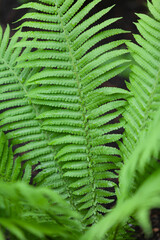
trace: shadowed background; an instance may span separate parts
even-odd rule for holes
[[[112,16],[113,17],[122,16],[123,20],[119,21],[116,25],[128,31],[136,32],[136,29],[133,23],[138,19],[134,13],[137,12],[146,12],[146,0],[102,0],[100,4],[99,3],[95,10],[96,12],[98,9],[105,8],[114,4],[116,4],[115,8],[112,10],[108,17]],[[24,11],[17,11],[12,9],[15,8],[21,4],[25,2],[28,2],[30,0],[0,0],[0,24],[4,27],[8,22],[14,29],[15,25],[14,26],[13,22],[20,18],[24,13]],[[85,2],[89,2],[92,0],[88,0]],[[94,12],[90,13],[93,14],[93,13]]]

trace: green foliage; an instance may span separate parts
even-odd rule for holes
[[[137,14],[140,18],[139,22],[135,24],[141,35],[137,34],[134,35],[135,39],[138,44],[131,43],[127,43],[128,48],[134,60],[134,64],[131,66],[130,81],[127,85],[133,95],[133,98],[130,98],[129,103],[123,115],[123,118],[126,122],[125,128],[125,132],[123,136],[123,144],[120,145],[122,155],[124,160],[128,159],[133,151],[140,137],[143,130],[148,127],[149,123],[152,119],[155,111],[159,108],[160,100],[160,75],[159,60],[160,56],[159,45],[160,33],[159,35],[160,23],[159,24],[160,18],[159,7],[157,4],[158,1],[154,0],[152,5],[148,0],[148,6],[152,16],[147,16],[143,14]]]
[[[1,213],[0,220],[1,227],[0,234],[1,239],[5,240],[7,235],[11,239],[15,239],[14,236],[18,239],[22,240],[31,239],[51,239],[77,239],[80,235],[82,230],[82,226],[80,220],[81,218],[78,213],[72,211],[68,203],[63,200],[57,193],[49,189],[29,186],[22,182],[12,183],[8,183],[0,182],[0,209]]]
[[[150,209],[155,208],[160,208],[160,190],[159,186],[160,178],[160,167],[156,160],[159,155],[160,151],[159,147],[160,139],[160,108],[155,114],[151,123],[148,130],[144,130],[139,141],[136,146],[134,151],[131,155],[127,162],[122,168],[120,175],[120,186],[118,195],[119,197],[118,202],[116,206],[112,211],[112,212],[105,217],[96,225],[91,228],[82,238],[84,240],[90,239],[91,240],[95,238],[99,240],[104,238],[106,232],[115,229],[116,234],[118,235],[117,226],[127,221],[130,216],[134,216],[147,234],[150,234],[152,229],[150,225],[149,217],[149,213]],[[149,166],[149,172],[146,170]],[[140,181],[137,183],[138,180],[142,180]],[[114,239],[118,239],[118,237]]]
[[[22,172],[21,159],[20,157],[14,160],[13,155],[12,146],[9,147],[8,141],[6,137],[3,132],[0,132],[0,141],[1,139],[0,146],[0,177],[1,181],[8,182],[14,182],[20,180],[22,180],[28,183],[30,182],[31,172],[31,167],[32,166],[28,165],[25,167],[25,173]]]
[[[14,36],[10,39],[10,30],[8,25],[4,33],[0,27],[0,160],[0,207],[1,211],[0,224],[0,239],[43,239],[110,240],[133,239],[133,227],[138,223],[149,236],[151,232],[149,213],[152,208],[160,207],[160,169],[159,165],[160,121],[159,83],[160,77],[160,56],[159,47],[160,13],[159,0],[148,1],[148,7],[152,16],[138,14],[140,19],[136,25],[141,34],[134,35],[137,44],[124,40],[111,41],[110,38],[126,32],[120,29],[114,29],[111,25],[120,18],[113,18],[102,21],[112,7],[100,11],[90,17],[89,12],[98,6],[102,0],[94,0],[87,4],[85,0],[39,0],[21,5],[18,9],[31,9],[20,19],[21,23]],[[100,86],[125,71],[130,71],[130,81],[126,83],[129,91],[120,88]],[[125,128],[123,135],[119,133],[121,128]],[[111,208],[117,198],[116,207]],[[126,43],[128,50],[121,46]],[[102,40],[108,42],[101,45]],[[35,185],[30,187],[27,183]]]
[[[36,116],[38,116],[40,110],[36,108],[28,96],[29,89],[25,85],[25,81],[31,76],[37,72],[39,68],[29,69],[31,68],[19,69],[16,68],[16,60],[19,55],[23,52],[23,54],[30,51],[30,49],[25,49],[24,52],[22,48],[14,49],[13,47],[17,41],[16,35],[13,36],[11,41],[9,42],[10,31],[8,26],[3,37],[2,33],[2,29],[0,29],[1,33],[0,42],[0,67],[1,71],[0,76],[0,112],[0,124],[1,130],[6,132],[6,137],[10,140],[12,145],[14,148],[14,156],[21,155],[21,161],[27,161],[28,164],[32,165],[37,163],[41,161],[48,161],[54,159],[55,152],[49,145],[50,140],[50,136],[43,132],[41,128],[41,122],[36,119]],[[55,188],[60,192],[62,192],[67,188],[66,184],[63,180],[61,171],[55,161],[50,164],[52,179],[58,180],[58,184],[52,181],[48,181],[47,186]]]
[[[105,88],[97,89],[100,85],[125,70],[129,62],[122,56],[129,51],[115,49],[123,44],[124,40],[115,41],[98,47],[93,50],[91,49],[100,41],[114,35],[122,33],[125,31],[115,29],[109,30],[104,29],[119,19],[110,19],[98,24],[94,24],[99,19],[106,15],[112,7],[102,10],[93,16],[83,20],[86,15],[101,1],[99,0],[93,1],[83,8],[84,1],[79,0],[74,4],[70,1],[42,1],[42,3],[30,3],[22,5],[20,8],[31,8],[34,12],[25,14],[22,19],[32,19],[22,23],[19,28],[23,30],[19,32],[15,35],[21,38],[25,38],[30,37],[30,39],[23,40],[15,44],[16,49],[23,47],[31,48],[31,51],[16,58],[18,62],[17,67],[22,68],[42,67],[43,69],[27,79],[27,86],[33,86],[27,95],[33,104],[43,106],[43,112],[36,118],[42,120],[42,130],[46,132],[51,132],[56,136],[50,142],[51,146],[59,148],[55,156],[55,160],[59,165],[62,170],[64,177],[68,183],[73,205],[83,213],[85,221],[88,225],[95,223],[99,218],[101,213],[107,213],[107,205],[114,201],[113,195],[114,195],[113,189],[115,185],[116,174],[112,169],[118,170],[120,165],[119,151],[115,148],[105,145],[115,142],[121,138],[121,134],[111,134],[109,133],[123,126],[119,123],[114,124],[110,123],[119,116],[123,111],[126,104],[125,98],[131,94],[122,89],[103,87]],[[35,183],[42,186],[47,185],[52,171],[52,160],[46,164],[42,159],[38,169],[45,169],[33,179]],[[46,110],[45,106],[49,106],[50,110]],[[43,174],[46,170],[48,174]],[[102,205],[106,203],[106,208]],[[32,32],[29,27],[33,28]]]

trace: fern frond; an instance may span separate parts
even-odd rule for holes
[[[148,130],[144,129],[140,139],[136,146],[134,151],[128,160],[124,165],[120,173],[120,189],[116,192],[120,191],[118,200],[117,205],[107,216],[100,220],[100,222],[89,229],[84,236],[82,236],[81,240],[93,239],[97,239],[99,240],[104,239],[105,234],[107,234],[109,240],[111,235],[116,232],[117,235],[114,235],[114,239],[118,239],[118,226],[121,230],[121,223],[125,224],[130,216],[133,216],[144,230],[147,235],[151,234],[152,230],[151,225],[149,219],[149,213],[151,209],[160,207],[160,191],[159,187],[160,179],[160,163],[155,164],[155,160],[159,156],[160,150],[159,146],[160,142],[160,107],[154,114],[153,119],[149,125]],[[141,178],[138,185],[135,184],[138,178]],[[148,175],[146,169],[148,165],[150,173]]]
[[[100,240],[104,239],[105,235],[111,231],[115,231],[117,225],[120,225],[128,220],[129,216],[134,215],[137,219],[147,234],[150,234],[151,229],[149,223],[149,210],[155,208],[159,208],[160,206],[160,197],[159,199],[160,193],[159,186],[160,178],[160,170],[157,170],[146,180],[132,197],[128,199],[122,204],[117,205],[117,207],[113,209],[111,213],[104,217],[95,225],[90,228],[80,239],[82,240],[86,240],[88,239],[93,240],[95,239]]]
[[[11,143],[14,148],[14,156],[18,156],[21,155],[21,161],[26,161],[31,166],[38,163],[42,161],[50,161],[50,167],[52,168],[52,172],[48,173],[48,176],[53,176],[54,179],[59,179],[59,185],[53,181],[47,182],[47,187],[51,186],[61,192],[65,197],[69,194],[66,193],[67,187],[67,183],[64,182],[62,175],[61,170],[57,164],[54,160],[54,156],[56,152],[52,147],[48,146],[49,142],[50,142],[49,138],[50,136],[44,133],[41,129],[41,124],[40,120],[34,118],[40,114],[39,108],[34,105],[31,100],[27,95],[29,88],[25,86],[25,82],[29,76],[29,78],[39,70],[38,68],[32,69],[27,68],[23,69],[22,68],[18,69],[16,67],[16,58],[23,52],[24,54],[30,51],[30,49],[23,50],[22,48],[14,49],[14,46],[17,41],[16,35],[13,36],[11,41],[9,41],[9,37],[10,33],[9,27],[8,26],[3,36],[2,34],[0,45],[0,112],[0,129],[6,133],[7,139],[11,141]],[[17,169],[19,165],[16,158],[14,165]],[[10,159],[8,164],[13,164],[12,160]],[[30,177],[29,171],[25,171],[29,173],[28,177]],[[47,174],[45,172],[45,177]]]
[[[147,168],[149,165],[150,171],[152,171],[157,168],[160,167],[158,162],[157,160],[159,156],[159,151],[160,151],[159,147],[160,139],[159,132],[160,134],[160,110],[158,109],[159,110],[154,113],[153,119],[150,123],[148,130],[144,129],[142,133],[138,143],[135,150],[132,154],[129,161],[125,164],[121,172],[120,177],[120,195],[121,193],[120,199],[125,198],[133,194],[135,185],[137,178],[140,178],[140,176],[144,176],[146,173]],[[125,180],[128,179],[127,181]],[[142,178],[141,181],[142,183]]]
[[[81,234],[82,226],[80,221],[81,217],[77,212],[72,211],[68,203],[63,200],[57,193],[45,188],[46,189],[32,187],[26,184],[21,182],[15,183],[4,183],[0,182],[0,205],[1,215],[0,220],[1,230],[0,228],[1,239],[3,240],[9,237],[9,239],[18,239],[22,240],[37,239],[47,239],[48,237],[51,239],[78,239]]]
[[[130,80],[130,84],[128,86],[133,96],[129,101],[129,105],[123,115],[126,122],[125,131],[123,139],[123,144],[120,144],[121,151],[123,156],[124,160],[128,159],[135,147],[140,137],[141,133],[143,129],[147,128],[150,120],[151,120],[154,113],[159,106],[160,102],[160,66],[159,61],[160,57],[159,44],[160,36],[159,31],[160,17],[159,8],[156,1],[152,1],[152,3],[148,2],[148,6],[152,16],[147,16],[143,14],[137,14],[140,18],[139,22],[136,25],[140,33],[140,34],[134,35],[137,44],[131,43],[127,44],[132,56],[134,59],[134,63],[131,68]]]
[[[0,132],[0,180],[6,182],[14,182],[18,180],[23,180],[28,183],[30,182],[31,174],[31,167],[29,164],[26,166],[24,174],[23,173],[21,163],[21,158],[19,157],[14,160],[13,152],[12,150],[12,146],[9,146],[8,140],[3,132]]]
[[[116,141],[121,138],[121,134],[113,134],[111,139],[111,131],[121,128],[123,124],[111,124],[123,112],[125,104],[125,100],[130,94],[126,91],[115,88],[105,88],[94,90],[102,84],[125,70],[129,63],[124,56],[127,52],[126,50],[116,50],[116,48],[121,46],[125,40],[119,40],[97,47],[96,44],[103,40],[115,35],[124,33],[125,31],[119,29],[105,30],[105,28],[118,20],[117,18],[107,20],[97,25],[96,21],[101,18],[112,9],[112,6],[97,13],[94,17],[84,18],[101,0],[95,0],[83,7],[85,0],[71,1],[66,0],[53,2],[44,1],[36,5],[32,2],[22,6],[21,8],[26,8],[37,9],[39,13],[26,14],[23,19],[32,18],[19,26],[24,30],[18,32],[17,37],[23,38],[28,36],[32,37],[28,40],[21,41],[15,44],[17,49],[26,46],[30,48],[37,48],[29,53],[21,55],[18,59],[18,67],[32,66],[43,67],[43,70],[33,75],[28,79],[27,84],[32,87],[28,94],[34,104],[51,107],[51,110],[42,112],[37,118],[43,120],[42,129],[49,132],[53,132],[57,136],[49,143],[55,147],[59,146],[60,150],[56,154],[55,158],[64,171],[63,175],[68,180],[76,202],[78,201],[77,208],[82,211],[88,225],[94,223],[98,220],[102,213],[107,212],[107,208],[103,207],[103,203],[108,204],[114,201],[113,196],[114,180],[116,176],[115,170],[119,169],[120,163],[119,152],[116,148],[105,145]],[[47,174],[43,182],[39,182],[42,176],[38,174],[34,181],[42,185],[48,183]],[[49,173],[53,170],[46,169],[46,165],[42,163],[37,169],[43,169]],[[29,28],[34,25],[34,29],[30,32]],[[53,23],[50,22],[53,15]],[[45,34],[41,34],[43,28]],[[51,8],[48,12],[46,8]],[[37,40],[34,36],[38,36]],[[106,191],[101,189],[106,188]]]

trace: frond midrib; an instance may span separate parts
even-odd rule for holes
[[[73,54],[74,50],[72,49],[72,45],[69,36],[69,34],[66,28],[65,29],[65,25],[59,11],[56,0],[55,2],[55,6],[60,22],[61,26],[63,30],[67,45],[69,50],[69,54],[71,58],[72,62],[73,70],[74,75],[77,82],[78,94],[80,101],[80,109],[82,116],[84,135],[86,142],[86,147],[88,154],[87,160],[88,162],[89,174],[92,180],[92,191],[94,194],[93,205],[95,209],[93,215],[97,216],[96,206],[96,202],[95,185],[95,181],[94,172],[93,167],[94,169],[94,165],[93,161],[91,161],[89,154],[91,150],[91,148],[88,140],[89,138],[87,130],[88,128],[88,120],[86,114],[87,110],[85,106],[82,103],[84,100],[83,92],[81,88],[80,78],[78,66],[77,61]],[[95,222],[97,221],[95,218]]]

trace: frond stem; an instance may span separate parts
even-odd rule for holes
[[[74,51],[71,46],[72,46],[72,44],[69,37],[69,34],[66,28],[62,18],[61,16],[56,2],[55,3],[55,7],[57,11],[58,16],[59,16],[60,23],[64,33],[67,45],[69,50],[69,54],[72,60],[73,72],[75,76],[76,82],[77,80],[77,85],[79,96],[81,108],[80,107],[83,121],[83,125],[84,133],[87,144],[87,151],[88,157],[87,157],[89,172],[90,176],[92,180],[92,191],[94,195],[94,197],[93,201],[94,201],[93,205],[95,209],[94,213],[95,219],[95,224],[97,221],[96,200],[96,195],[95,191],[96,187],[95,184],[94,169],[93,171],[94,164],[91,160],[90,154],[91,148],[89,141],[88,128],[88,120],[86,115],[87,111],[87,110],[84,103],[83,104],[84,95],[83,97],[83,92],[80,81],[79,70],[77,66],[78,65],[77,62],[76,58],[74,56]]]

